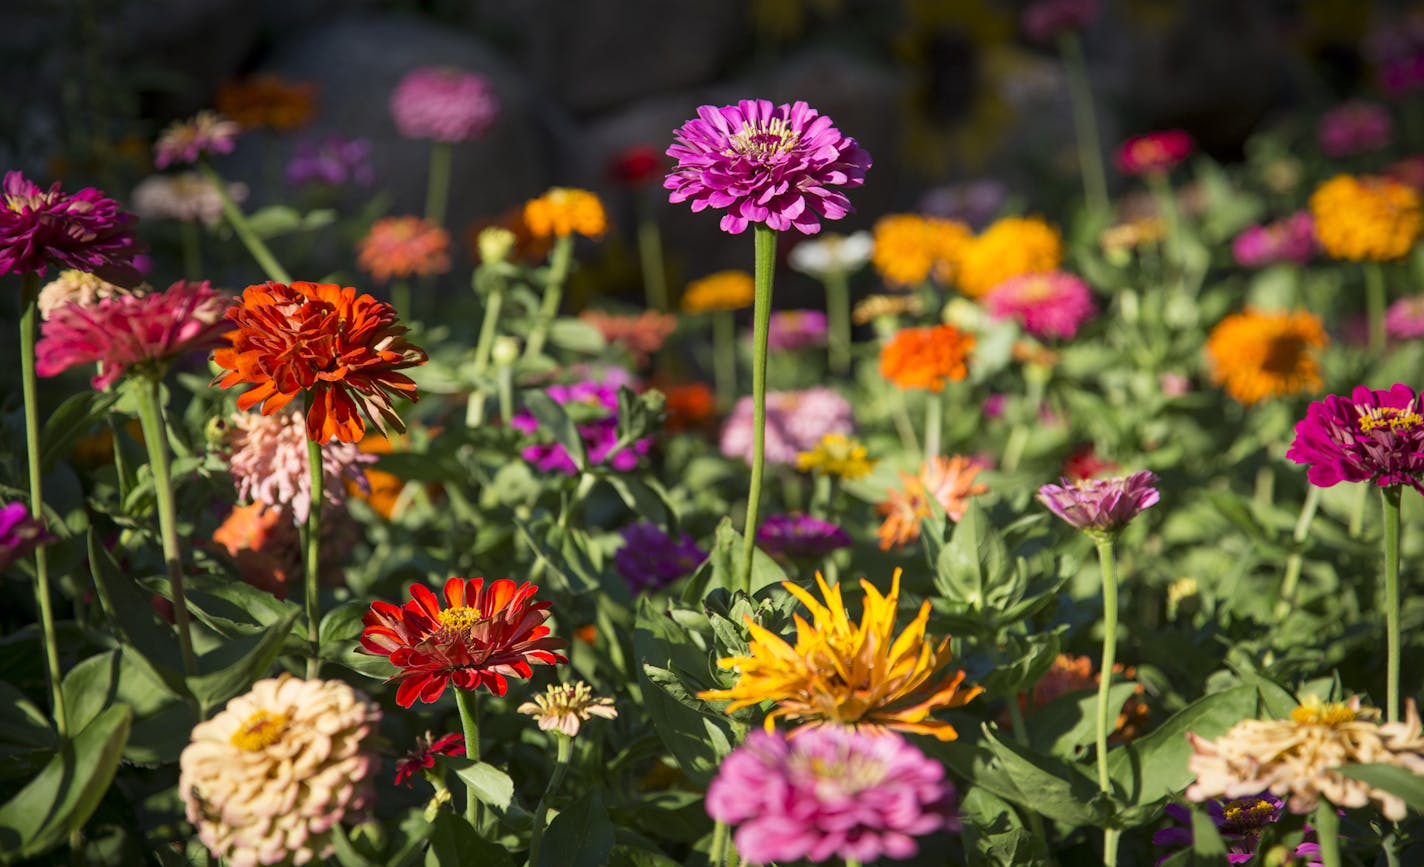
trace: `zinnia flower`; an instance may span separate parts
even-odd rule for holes
[[[1314,219],[1317,240],[1328,255],[1336,258],[1357,261],[1389,261],[1403,257],[1412,249],[1424,225],[1420,195],[1409,186],[1386,177],[1339,175],[1321,185],[1311,196],[1309,206]]]
[[[860,231],[847,236],[828,233],[817,238],[803,239],[792,248],[788,255],[788,265],[795,270],[821,280],[836,274],[852,274],[871,259],[874,243],[869,232]]]
[[[547,687],[544,693],[535,696],[534,700],[521,703],[516,709],[517,713],[525,714],[535,718],[540,729],[544,731],[557,731],[570,738],[577,736],[582,724],[594,716],[612,720],[618,716],[611,698],[593,696],[590,685],[580,680],[570,684],[553,684]]]
[[[829,861],[832,857],[868,864],[884,859],[912,858],[918,851],[917,837],[959,826],[953,815],[955,791],[940,766],[898,735],[867,733],[825,726],[788,739],[779,734],[752,732],[743,744],[724,759],[708,790],[706,803],[709,816],[720,822],[739,826],[733,836],[739,855],[751,864]]]
[[[196,826],[199,839],[215,855],[234,867],[303,864],[329,858],[335,851],[334,830],[339,824],[362,816],[370,801],[370,778],[378,761],[364,746],[381,718],[381,710],[361,693],[341,681],[301,680],[284,673],[280,678],[259,680],[248,693],[231,700],[221,713],[193,728],[190,744],[181,752],[179,790],[189,822]]]
[[[823,557],[834,551],[852,546],[852,540],[842,528],[828,521],[806,515],[770,515],[758,529],[756,539],[758,546],[775,557],[815,559]]]
[[[1280,263],[1305,264],[1314,256],[1317,248],[1315,237],[1314,220],[1309,211],[1301,211],[1268,224],[1251,226],[1237,235],[1232,244],[1233,255],[1238,263],[1246,267],[1257,268]]]
[[[754,281],[751,274],[738,270],[724,270],[706,276],[688,284],[681,299],[681,307],[685,312],[692,313],[733,310],[751,306],[754,300]]]
[[[869,295],[856,304],[852,312],[852,322],[857,325],[865,325],[883,317],[891,318],[903,315],[916,316],[924,312],[924,305],[918,296],[905,294],[889,295],[885,294]]]
[[[286,132],[307,124],[314,114],[316,85],[310,82],[289,82],[275,75],[261,74],[243,81],[225,83],[219,88],[215,101],[217,111],[246,129],[268,128],[278,132]]]
[[[607,229],[607,217],[601,201],[594,193],[580,189],[555,187],[524,204],[523,221],[533,235],[540,238],[565,237],[576,234],[595,239],[600,238]]]
[[[1392,340],[1413,340],[1424,336],[1424,294],[1399,299],[1390,305],[1386,312],[1385,325],[1387,337]]]
[[[1096,689],[1102,678],[1090,657],[1058,654],[1049,668],[1026,695],[1021,693],[1017,699],[1024,710],[1030,712],[1041,708],[1063,695]],[[1123,705],[1116,716],[1109,739],[1114,743],[1131,739],[1139,735],[1145,726],[1149,712],[1148,705],[1139,698],[1145,694],[1145,687],[1138,682],[1133,694]],[[1115,677],[1120,675],[1129,680],[1136,678],[1136,669],[1116,662],[1111,669]]]
[[[906,287],[920,284],[932,276],[941,283],[947,283],[953,278],[960,258],[973,236],[968,225],[957,221],[926,217],[916,214],[893,214],[880,218],[874,226],[872,264],[891,287]]]
[[[466,752],[463,733],[449,733],[435,740],[428,732],[416,740],[415,747],[396,763],[394,784],[399,785],[403,784],[412,789],[412,778],[436,767],[435,756],[439,755],[462,757]]]
[[[212,361],[230,372],[216,383],[221,387],[250,386],[238,399],[237,407],[244,411],[260,404],[263,414],[272,414],[305,392],[308,438],[324,443],[335,437],[342,442],[359,442],[366,430],[363,414],[384,431],[385,423],[403,431],[402,423],[392,404],[392,398],[417,399],[415,382],[396,371],[426,363],[424,351],[407,343],[393,307],[350,287],[302,282],[287,285],[272,282],[249,286],[226,314],[237,328],[226,335],[233,346],[215,351]]]
[[[681,384],[660,384],[656,387],[665,394],[666,400],[665,408],[667,415],[663,427],[670,432],[698,429],[712,419],[715,409],[715,396],[711,388],[705,383],[696,382]]]
[[[661,173],[663,166],[662,154],[653,145],[640,144],[630,146],[616,153],[610,161],[608,167],[608,175],[620,183],[633,188],[643,187]]]
[[[305,525],[310,509],[311,491],[306,429],[302,414],[293,408],[268,415],[238,413],[231,417],[223,440],[230,469],[240,500],[267,504],[287,511],[298,525]],[[369,491],[363,466],[375,462],[376,456],[364,452],[354,443],[337,442],[322,448],[324,501],[339,507],[344,501],[347,493],[346,482],[350,481],[364,491]]]
[[[0,274],[39,272],[42,276],[48,264],[95,274],[104,280],[122,286],[134,286],[143,277],[133,263],[134,256],[146,249],[134,238],[132,224],[137,220],[96,188],[85,188],[72,195],[62,192],[58,181],[44,191],[17,171],[6,172],[0,194]]]
[[[698,117],[685,123],[676,133],[676,141],[666,152],[678,163],[664,183],[673,204],[691,199],[691,210],[726,209],[720,224],[723,231],[740,235],[752,221],[781,232],[794,227],[803,234],[814,234],[821,230],[821,219],[838,220],[852,211],[848,197],[839,188],[860,187],[871,162],[869,155],[805,102],[775,106],[767,100],[742,100],[736,105],[698,107]]]
[[[1290,313],[1264,313],[1249,309],[1229,315],[1213,328],[1205,347],[1213,382],[1222,386],[1233,399],[1248,406],[1270,397],[1279,397],[1318,390],[1322,384],[1315,349],[1328,345],[1328,338],[1319,319],[1312,314],[1302,311]]]
[[[296,186],[313,183],[340,186],[350,183],[366,186],[373,182],[375,174],[371,161],[372,146],[369,140],[362,138],[347,139],[333,134],[318,140],[304,139],[295,143],[293,155],[285,167],[284,175],[288,183]]]
[[[828,324],[826,314],[816,310],[773,311],[769,317],[768,349],[774,351],[794,351],[824,345],[826,341]]]
[[[1119,470],[1120,466],[1117,462],[1098,456],[1093,445],[1090,444],[1077,449],[1065,459],[1062,469],[1062,476],[1072,482],[1090,479]]]
[[[876,462],[868,458],[867,448],[858,440],[839,433],[830,433],[822,436],[814,447],[799,454],[796,459],[796,467],[803,472],[815,472],[845,480],[854,480],[869,476]]]
[[[976,342],[974,337],[950,325],[938,325],[903,329],[882,347],[880,361],[880,374],[902,389],[921,389],[942,392],[945,381],[963,381],[968,373],[966,361]]]
[[[236,138],[241,130],[238,124],[212,111],[204,111],[189,120],[174,122],[161,133],[154,146],[156,168],[163,169],[172,164],[195,164],[204,154],[227,154],[234,150]]]
[[[878,505],[877,510],[886,517],[878,531],[880,549],[887,550],[919,539],[921,521],[933,514],[929,504],[932,499],[939,504],[951,520],[958,521],[968,507],[968,498],[988,492],[988,485],[973,482],[983,465],[967,457],[957,455],[952,457],[934,456],[925,463],[916,477],[899,471],[902,488],[887,491],[887,500]]]
[[[481,75],[450,68],[422,67],[407,73],[392,92],[388,106],[400,135],[414,139],[427,139],[449,143],[469,141],[479,138],[493,125],[500,112],[500,102],[490,82]]]
[[[144,294],[152,289],[145,284],[129,289],[117,286],[91,274],[71,269],[65,269],[56,278],[43,286],[38,299],[38,307],[41,318],[46,319],[56,311],[70,303],[85,306],[92,306],[102,299],[117,295],[130,294]]]
[[[250,504],[235,506],[213,534],[212,541],[222,548],[232,560],[242,581],[284,600],[293,586],[300,587],[305,573],[305,552],[298,526],[289,509],[256,501]],[[320,584],[338,586],[344,583],[347,557],[360,538],[359,527],[344,510],[325,503],[320,530],[318,574]]]
[[[639,439],[614,453],[614,448],[618,443],[618,389],[613,385],[590,381],[567,385],[552,385],[545,390],[547,395],[559,404],[567,407],[575,420],[590,466],[606,464],[619,471],[629,471],[651,447],[651,438]],[[579,473],[579,469],[563,445],[556,442],[528,446],[522,450],[522,456],[543,472]],[[539,430],[539,422],[532,413],[522,411],[509,420],[510,427],[527,434],[532,434]]]
[[[500,579],[487,584],[483,578],[466,579],[456,577],[448,580],[443,591],[445,607],[431,590],[420,583],[410,586],[411,599],[402,608],[381,600],[374,601],[363,619],[365,626],[359,641],[366,652],[387,657],[399,670],[391,679],[399,682],[395,701],[408,709],[417,699],[428,704],[437,700],[452,681],[456,689],[475,690],[482,686],[501,696],[507,692],[509,677],[532,677],[531,664],[557,664],[568,660],[554,651],[565,646],[565,641],[550,636],[550,629],[543,622],[549,617],[551,602],[531,600],[539,588],[527,582],[517,587],[512,580]]]
[[[1228,848],[1227,859],[1229,864],[1246,864],[1255,857],[1262,832],[1278,821],[1283,810],[1284,802],[1265,791],[1256,795],[1230,800],[1210,799],[1206,801],[1207,813]],[[1178,824],[1155,832],[1151,841],[1156,845],[1190,849],[1194,841],[1191,815],[1188,809],[1178,804],[1168,804],[1164,811]],[[1304,864],[1313,867],[1322,863],[1318,857],[1321,848],[1315,842],[1303,842],[1296,847],[1293,854]],[[1161,864],[1175,853],[1167,852],[1156,864]],[[1306,826],[1307,835],[1313,830]]]
[[[143,219],[171,219],[186,222],[200,222],[209,227],[216,226],[223,218],[223,198],[208,179],[198,172],[184,172],[170,175],[154,175],[144,179],[133,190],[132,196],[134,211]],[[247,198],[248,190],[245,184],[233,183],[228,185],[228,196],[239,204]]]
[[[995,319],[1013,319],[1019,322],[1028,333],[1040,337],[1055,337],[1071,339],[1081,325],[1096,314],[1091,290],[1082,280],[1065,272],[1056,271],[1046,273],[1021,275],[1009,279],[995,287],[982,301],[986,308]]]
[[[640,521],[621,530],[624,543],[614,555],[614,566],[635,594],[659,590],[694,572],[707,558],[707,552],[699,547],[690,535],[684,532],[673,538],[652,522]]]
[[[36,371],[41,376],[54,376],[76,365],[98,362],[98,373],[90,380],[94,389],[105,389],[130,369],[154,378],[161,378],[171,360],[187,352],[205,351],[219,346],[230,325],[223,317],[230,299],[207,284],[179,281],[163,292],[142,295],[120,294],[105,298],[92,305],[70,304],[56,308],[41,326],[41,338],[36,347]]]
[[[812,449],[828,433],[850,434],[853,430],[853,414],[851,404],[835,390],[819,387],[802,391],[770,392],[766,395],[765,461],[770,464],[794,464],[801,452]],[[752,457],[754,408],[750,395],[740,398],[723,426],[720,444],[721,453],[730,458],[741,458],[750,464]]]
[[[1120,145],[1114,156],[1114,162],[1120,172],[1129,175],[1137,175],[1168,172],[1187,158],[1194,150],[1194,142],[1186,132],[1181,130],[1167,130],[1130,138]]]
[[[415,216],[396,216],[376,220],[358,245],[358,265],[381,284],[394,279],[435,276],[448,272],[451,266],[449,233],[443,228],[423,218]]]
[[[964,671],[948,672],[950,638],[936,644],[925,634],[931,605],[926,600],[904,632],[894,635],[901,576],[896,569],[889,594],[883,595],[864,578],[859,583],[865,593],[860,624],[852,624],[841,596],[841,585],[828,585],[819,574],[815,577],[825,605],[792,581],[781,584],[813,615],[811,624],[797,614],[795,647],[746,617],[751,636],[749,656],[718,659],[719,667],[739,670],[738,682],[730,689],[700,692],[698,698],[729,701],[728,712],[770,701],[777,703],[764,722],[767,732],[773,731],[776,719],[783,718],[796,725],[829,725],[885,728],[930,735],[944,742],[958,737],[953,725],[931,717],[932,712],[962,706],[983,691],[977,687],[961,689]]]
[[[1362,707],[1358,696],[1347,702],[1323,703],[1313,695],[1293,711],[1289,720],[1243,720],[1214,742],[1188,732],[1193,752],[1187,766],[1197,779],[1186,791],[1186,798],[1197,802],[1213,798],[1240,798],[1267,791],[1286,800],[1287,809],[1299,815],[1313,812],[1322,797],[1337,808],[1358,809],[1374,801],[1388,820],[1401,821],[1406,817],[1406,803],[1396,795],[1339,773],[1340,768],[1355,764],[1385,764],[1405,769],[1415,775],[1424,775],[1424,733],[1414,700],[1407,700],[1404,721],[1381,725],[1373,721],[1379,711]]]
[[[607,343],[623,348],[640,367],[661,349],[666,339],[676,331],[678,321],[674,315],[647,309],[638,315],[618,315],[588,308],[580,313],[579,318],[596,328]]]
[[[1053,43],[1063,33],[1084,30],[1098,14],[1097,0],[1037,0],[1025,8],[1020,15],[1020,24],[1025,34],[1032,40],[1042,43]]]
[[[1061,485],[1043,485],[1035,498],[1056,515],[1070,525],[1089,534],[1109,534],[1117,532],[1139,514],[1159,501],[1160,496],[1155,486],[1158,477],[1149,471],[1139,471],[1128,476],[1105,479],[1087,479],[1074,481],[1064,478]]]
[[[960,257],[955,279],[962,292],[970,298],[979,298],[1007,279],[1021,274],[1056,271],[1062,263],[1062,241],[1057,230],[1040,218],[1001,218],[967,245]]]
[[[1295,439],[1285,455],[1289,460],[1308,466],[1307,479],[1316,486],[1330,487],[1340,482],[1372,482],[1381,487],[1409,484],[1424,493],[1424,422],[1414,389],[1397,382],[1388,390],[1373,390],[1365,386],[1356,387],[1349,399],[1333,394],[1308,406],[1305,417],[1295,426]]]
[[[27,555],[41,545],[52,541],[56,538],[48,532],[43,521],[31,515],[27,506],[20,502],[11,502],[0,505],[0,573],[4,573],[16,560]]]
[[[1160,218],[1155,216],[1135,219],[1116,224],[1103,231],[1099,238],[1099,243],[1105,254],[1112,258],[1125,257],[1134,249],[1159,243],[1166,238],[1165,222]]]
[[[1323,152],[1331,158],[1344,158],[1386,149],[1391,142],[1393,125],[1389,112],[1382,106],[1369,102],[1354,100],[1340,105],[1324,114],[1317,127],[1317,138]]]

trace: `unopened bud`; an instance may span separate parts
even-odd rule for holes
[[[501,336],[495,340],[492,350],[492,359],[497,366],[511,366],[518,360],[520,353],[520,344],[517,338],[509,336]]]
[[[517,240],[515,234],[507,228],[493,226],[482,229],[477,238],[477,243],[482,263],[486,265],[495,265],[505,262],[509,257]]]

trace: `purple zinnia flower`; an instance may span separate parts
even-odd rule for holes
[[[851,434],[854,428],[852,406],[837,392],[824,386],[801,391],[769,392],[766,398],[765,461],[771,464],[794,464],[800,452],[812,450],[825,434]],[[723,427],[720,445],[722,453],[728,457],[741,457],[750,464],[753,450],[753,400],[748,395],[738,401]]]
[[[837,525],[815,517],[803,515],[771,515],[759,528],[757,534],[757,544],[771,555],[793,558],[818,559],[834,551],[851,546],[852,541],[847,533]]]
[[[676,540],[651,522],[643,521],[629,526],[621,532],[625,542],[614,556],[615,568],[626,580],[634,594],[660,589],[695,571],[708,556],[687,533],[682,533]]]
[[[32,517],[27,506],[19,502],[13,502],[0,505],[0,573],[6,571],[14,561],[26,555],[40,545],[53,541],[55,537],[47,531],[43,522],[36,518]]]
[[[372,147],[369,141],[361,138],[349,139],[333,135],[320,140],[307,139],[297,142],[292,157],[285,169],[286,180],[293,185],[316,183],[338,186],[353,183],[363,186],[370,185],[374,179],[374,171],[370,162]]]
[[[1227,859],[1230,864],[1244,864],[1250,862],[1256,853],[1260,837],[1265,828],[1277,822],[1283,810],[1283,801],[1267,792],[1258,795],[1224,801],[1213,799],[1206,801],[1207,811],[1228,849]],[[1170,804],[1165,809],[1166,813],[1179,824],[1155,832],[1151,841],[1156,845],[1183,848],[1190,848],[1193,844],[1190,811],[1180,804]],[[1304,841],[1294,851],[1308,865],[1320,865],[1318,843]],[[1156,861],[1159,865],[1176,853],[1169,851]],[[1306,826],[1307,835],[1314,831]]]
[[[174,122],[161,133],[154,147],[156,169],[162,169],[174,163],[190,164],[196,162],[205,154],[230,154],[235,146],[235,139],[241,131],[239,124],[211,111],[203,111],[190,120]]]
[[[545,390],[553,400],[569,409],[585,448],[590,465],[608,464],[616,470],[625,471],[633,468],[641,455],[646,454],[652,443],[651,438],[645,438],[614,452],[618,440],[617,429],[618,389],[609,385],[592,382],[583,382],[570,385],[553,385]],[[569,453],[559,443],[545,443],[526,447],[520,454],[543,472],[556,471],[576,475],[578,469]],[[538,430],[538,421],[527,411],[516,414],[510,421],[510,426],[530,435]],[[593,417],[585,417],[591,412]]]
[[[1159,502],[1159,493],[1154,486],[1158,479],[1151,471],[1140,471],[1129,476],[1104,479],[1091,479],[1075,481],[1063,478],[1062,485],[1043,485],[1036,498],[1056,515],[1077,529],[1096,535],[1116,532],[1147,508]]]
[[[1305,418],[1295,426],[1296,437],[1285,456],[1297,463],[1308,465],[1307,480],[1318,487],[1330,487],[1340,482],[1373,482],[1381,487],[1409,484],[1424,493],[1420,479],[1424,472],[1424,418],[1420,414],[1415,393],[1408,385],[1396,383],[1388,390],[1373,390],[1365,386],[1356,387],[1349,399],[1333,394],[1308,406]]]
[[[1317,249],[1313,215],[1308,211],[1301,211],[1267,224],[1250,226],[1239,234],[1233,241],[1232,249],[1236,261],[1243,266],[1253,268],[1282,263],[1304,264],[1310,261]]]
[[[999,320],[1016,319],[1030,335],[1072,339],[1081,325],[1097,313],[1091,290],[1080,278],[1061,271],[1017,275],[996,285],[982,301],[992,317]]]
[[[808,860],[818,864],[834,857],[868,864],[882,858],[906,859],[918,853],[917,837],[959,827],[954,815],[955,788],[944,776],[943,767],[894,732],[870,732],[834,726],[800,729],[793,738],[757,729],[723,761],[707,792],[706,804],[709,815],[717,821],[739,825],[734,837],[739,854],[751,864]]]
[[[1424,294],[1402,298],[1391,304],[1386,313],[1385,327],[1388,338],[1392,340],[1410,340],[1424,337]]]
[[[852,211],[848,197],[836,187],[860,187],[871,164],[869,154],[803,101],[775,106],[768,100],[742,100],[736,105],[717,107],[706,105],[697,108],[698,117],[685,123],[676,133],[677,140],[666,152],[678,163],[663,183],[673,204],[691,199],[694,213],[709,208],[725,209],[720,228],[735,235],[743,232],[752,221],[781,232],[793,226],[804,235],[820,232],[820,218],[836,221]]]
[[[1342,158],[1381,150],[1389,146],[1392,136],[1393,124],[1388,111],[1380,105],[1362,101],[1349,101],[1331,110],[1321,117],[1317,130],[1317,138],[1323,152],[1331,158]]]
[[[768,349],[775,351],[790,351],[825,345],[827,335],[827,317],[823,312],[812,310],[792,310],[788,311],[775,311],[770,315],[768,337]]]
[[[58,181],[44,191],[17,171],[6,172],[0,194],[0,274],[37,272],[44,275],[47,263],[96,275],[108,282],[127,287],[140,283],[142,276],[132,263],[134,256],[145,248],[133,237],[132,225],[137,220],[96,188],[85,188],[72,195],[62,192]]]
[[[389,106],[395,124],[401,135],[415,139],[427,139],[450,143],[469,141],[479,138],[493,125],[500,112],[500,102],[490,82],[481,75],[453,68],[424,67],[413,70],[402,79],[391,94]]]

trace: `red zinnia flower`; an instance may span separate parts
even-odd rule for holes
[[[486,586],[484,578],[464,579],[456,577],[447,581],[444,588],[445,608],[431,589],[419,584],[410,587],[412,600],[400,607],[378,599],[365,616],[361,644],[367,652],[388,657],[400,671],[392,679],[401,681],[395,698],[400,706],[410,708],[417,698],[426,703],[437,701],[452,680],[457,689],[474,690],[483,685],[499,696],[507,693],[507,677],[531,677],[531,663],[551,664],[567,662],[566,656],[554,652],[566,643],[549,635],[550,629],[544,625],[551,603],[530,601],[539,588],[527,582],[519,586],[509,579],[499,579]]]
[[[416,775],[433,768],[435,764],[435,755],[462,756],[466,755],[463,733],[450,733],[438,739],[428,733],[416,740],[415,748],[396,762],[395,785],[405,784],[408,788],[412,787],[409,780]]]
[[[231,372],[216,383],[223,389],[241,384],[253,386],[237,399],[240,411],[260,404],[263,415],[280,410],[301,392],[307,395],[307,435],[322,444],[334,437],[342,442],[360,442],[366,431],[363,414],[384,431],[386,422],[398,430],[405,430],[391,403],[393,396],[417,400],[415,383],[397,370],[422,365],[427,359],[423,350],[407,343],[393,307],[353,288],[296,281],[291,286],[272,282],[248,287],[226,315],[237,328],[226,335],[233,345],[214,352],[215,363]]]

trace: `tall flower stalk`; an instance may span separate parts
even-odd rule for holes
[[[1392,723],[1400,721],[1400,656],[1401,650],[1399,573],[1401,520],[1400,511],[1402,489],[1398,485],[1381,489],[1383,513],[1384,583],[1384,601],[1386,616],[1387,684],[1387,697],[1386,710],[1387,720]]]
[[[307,679],[317,679],[320,671],[320,611],[319,594],[321,515],[324,505],[324,468],[321,443],[309,438],[307,442],[310,473],[310,505],[305,530],[305,600],[310,652],[307,665]]]
[[[1115,661],[1118,625],[1117,576],[1112,535],[1102,534],[1095,539],[1102,577],[1103,623],[1103,639],[1095,718],[1095,739],[1097,774],[1100,790],[1110,796],[1112,791],[1108,765],[1108,737],[1114,726],[1116,714],[1110,703],[1111,675]],[[1121,833],[1120,829],[1110,827],[1105,829],[1104,848],[1104,863],[1110,867],[1116,864],[1118,841]]]
[[[1071,30],[1060,34],[1059,47],[1066,71],[1073,114],[1079,164],[1086,199],[1093,212],[1107,214],[1110,208],[1100,139],[1090,82],[1079,35]]]
[[[455,695],[464,737],[466,758],[477,763],[480,758],[480,740],[478,694],[474,689],[463,689],[456,687]],[[478,829],[480,825],[480,804],[474,783],[467,783],[466,817],[472,827]]]
[[[224,216],[244,246],[268,278],[279,283],[291,283],[291,278],[289,274],[254,230],[244,214],[228,192],[227,184],[205,159],[197,163],[199,169],[208,180],[221,199]]]
[[[765,448],[767,351],[777,235],[776,231],[763,224],[757,224],[754,231],[755,268],[753,353],[752,368],[753,398],[753,452],[744,530],[741,570],[741,587],[744,592],[751,593],[751,577],[765,460]]]
[[[525,358],[536,358],[541,352],[562,300],[563,287],[571,269],[574,237],[580,235],[590,238],[601,238],[607,229],[607,216],[601,200],[591,192],[582,189],[555,187],[525,204],[523,214],[525,224],[534,237],[553,240],[541,306],[536,323],[525,346]]]

